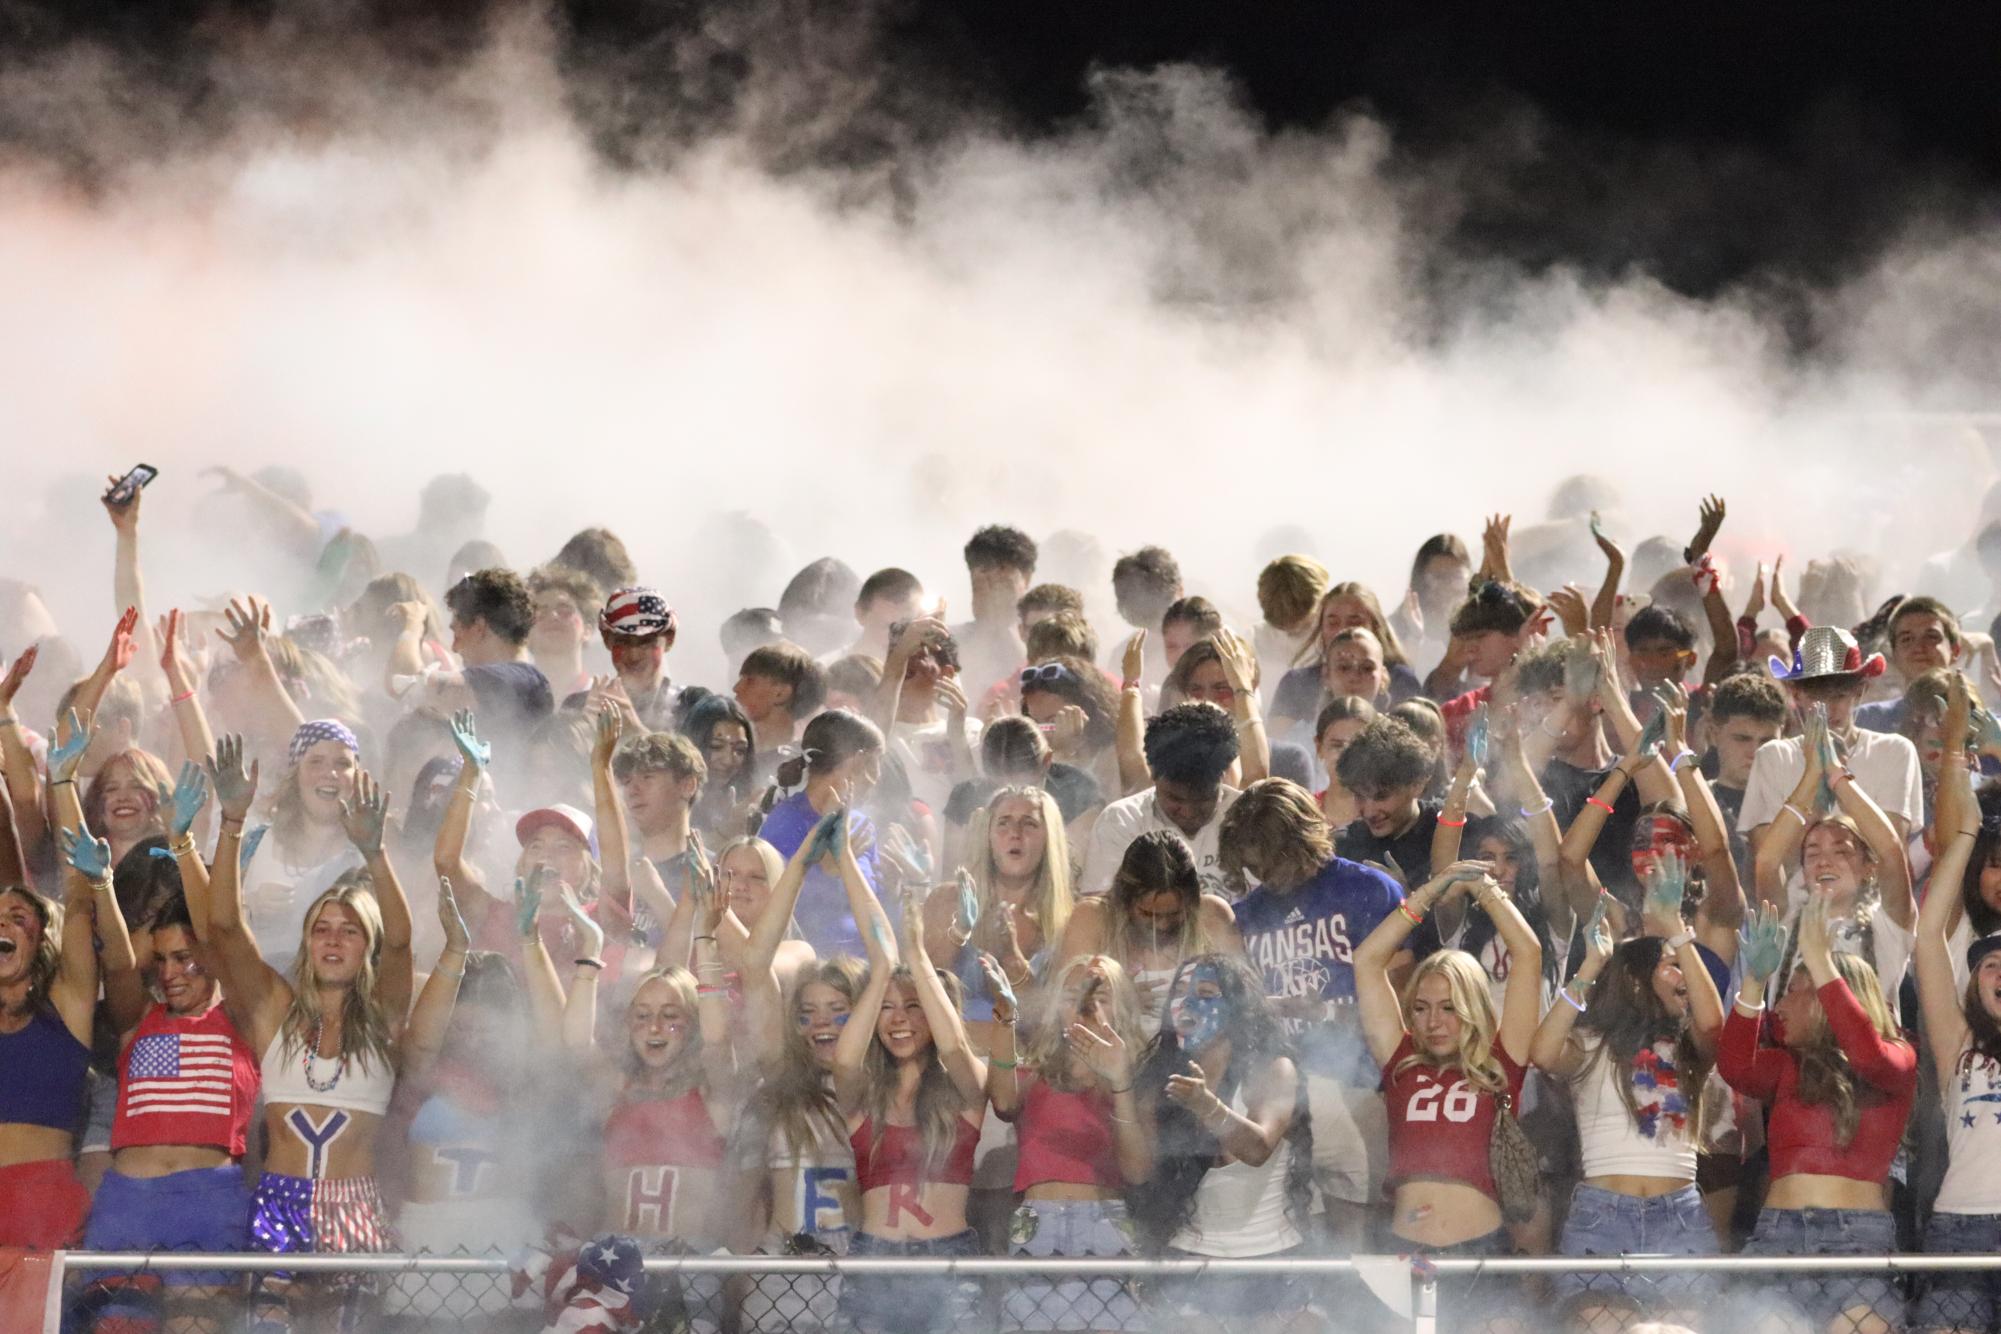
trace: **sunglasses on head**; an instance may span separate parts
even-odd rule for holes
[[[1038,684],[1055,683],[1074,679],[1073,674],[1060,663],[1051,662],[1025,668],[1020,674],[1019,683],[1024,689]]]

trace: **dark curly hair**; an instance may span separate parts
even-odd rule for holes
[[[1032,579],[1039,556],[1036,542],[1021,530],[1005,525],[990,525],[978,529],[966,543],[962,554],[969,571],[996,568],[1017,570]]]
[[[1190,702],[1168,708],[1147,722],[1144,737],[1144,750],[1147,766],[1154,779],[1204,789],[1219,783],[1240,750],[1233,721],[1223,709],[1209,702]]]
[[[1134,1081],[1140,1105],[1153,1109],[1157,1140],[1156,1170],[1151,1178],[1130,1192],[1130,1208],[1144,1248],[1159,1253],[1193,1220],[1196,1194],[1205,1175],[1220,1164],[1224,1154],[1219,1140],[1187,1109],[1164,1096],[1168,1077],[1187,1072],[1190,1060],[1171,1024],[1166,1024],[1150,1045]],[[1227,1104],[1256,1072],[1279,1058],[1297,1059],[1281,1023],[1266,999],[1263,979],[1238,955],[1196,954],[1180,964],[1168,994],[1172,998],[1186,989],[1192,969],[1205,964],[1216,968],[1231,1049],[1230,1063],[1213,1082],[1216,1096]],[[1311,1126],[1303,1075],[1296,1080],[1295,1109],[1285,1139],[1291,1150],[1285,1182],[1287,1216],[1302,1229],[1311,1206]]]
[[[1499,631],[1511,634],[1519,633],[1541,608],[1540,598],[1518,585],[1492,580],[1475,579],[1469,587],[1469,597],[1452,616],[1449,632],[1455,635]]]

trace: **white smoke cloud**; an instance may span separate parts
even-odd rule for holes
[[[518,566],[535,563],[587,522],[612,526],[673,600],[714,617],[714,555],[697,540],[711,512],[748,508],[770,521],[796,556],[907,564],[965,608],[957,545],[981,521],[1089,531],[1111,552],[1159,540],[1181,555],[1193,589],[1248,610],[1258,535],[1279,523],[1304,525],[1330,566],[1396,597],[1417,541],[1444,527],[1472,539],[1492,509],[1540,520],[1556,480],[1595,471],[1623,487],[1625,536],[1689,532],[1700,492],[1723,491],[1732,503],[1724,550],[1805,553],[1867,545],[1898,569],[1969,534],[1993,466],[1956,413],[1991,407],[1980,353],[1952,355],[1995,322],[2001,251],[1992,234],[1913,235],[1820,303],[1837,332],[1828,355],[1802,363],[1754,293],[1689,301],[1651,281],[1439,263],[1438,242],[1473,163],[1413,170],[1381,123],[1353,113],[1317,133],[1264,131],[1217,73],[1187,68],[1096,75],[1094,114],[1063,137],[1031,143],[972,127],[902,164],[893,189],[826,169],[775,176],[762,167],[772,128],[713,136],[652,171],[608,170],[566,108],[542,30],[515,25],[441,90],[376,89],[350,70],[309,123],[248,119],[122,170],[91,196],[24,160],[0,180],[0,352],[12,374],[0,410],[15,495],[59,494],[79,567],[65,575],[33,522],[4,539],[8,572],[45,584],[87,641],[108,602],[108,539],[81,480],[147,458],[165,473],[148,502],[153,602],[187,601],[227,583],[186,528],[202,465],[290,462],[312,477],[318,500],[376,536],[408,529],[419,483],[435,472],[470,470],[495,493],[491,533]],[[52,75],[0,88],[15,110],[75,115]],[[256,62],[240,56],[217,81],[249,91]]]

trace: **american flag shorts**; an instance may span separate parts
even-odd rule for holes
[[[251,1230],[254,1243],[260,1249],[275,1253],[360,1253],[396,1251],[400,1246],[382,1203],[378,1186],[373,1177],[312,1179],[265,1172],[259,1180],[253,1196]]]

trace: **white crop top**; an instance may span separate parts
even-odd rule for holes
[[[1637,1077],[1635,1065],[1610,1058],[1593,1059],[1572,1084],[1584,1176],[1632,1175],[1694,1181],[1697,1168],[1697,1149],[1690,1132],[1701,1090],[1684,1090],[1673,1067],[1674,1043],[1662,1041],[1651,1053],[1641,1052],[1643,1074]],[[1621,1093],[1618,1081],[1634,1081],[1635,1102],[1641,1116],[1637,1122]],[[1581,1033],[1589,1052],[1596,1049],[1595,1034]]]
[[[1292,1149],[1290,1140],[1283,1138],[1264,1164],[1254,1167],[1237,1159],[1210,1169],[1203,1177],[1196,1191],[1194,1210],[1188,1225],[1169,1242],[1174,1249],[1206,1257],[1234,1259],[1273,1255],[1301,1245],[1304,1239],[1286,1213],[1286,1187]],[[1240,1090],[1230,1098],[1229,1108],[1240,1115],[1248,1113]]]
[[[1948,1165],[1934,1209],[1942,1214],[2001,1215],[2001,1111],[2001,1069],[1993,1061],[1976,1056],[1969,1061],[1963,1048],[1961,1062],[1942,1089],[1948,1147]]]
[[[382,1058],[343,1060],[311,1057],[302,1043],[288,1051],[282,1027],[261,1058],[262,1096],[266,1104],[299,1104],[367,1113],[378,1117],[387,1113],[395,1083],[395,1070],[390,1062]]]

